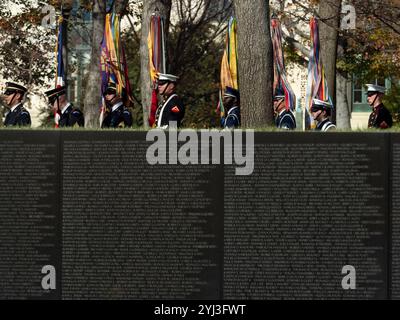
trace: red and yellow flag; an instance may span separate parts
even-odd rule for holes
[[[226,87],[230,87],[239,90],[238,81],[238,67],[237,44],[237,23],[235,18],[231,17],[228,24],[228,31],[226,37],[226,44],[221,64],[221,69],[220,80],[221,84],[220,97],[220,101],[217,109],[220,113],[221,118],[225,117],[225,112],[224,107],[222,101],[222,96],[224,91]]]

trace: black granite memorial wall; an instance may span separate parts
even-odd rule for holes
[[[146,142],[146,132],[118,131],[44,131],[2,130],[0,138],[0,299],[344,299],[400,299],[400,134],[356,133],[352,134],[272,133],[255,133],[254,152],[254,169],[251,175],[237,175],[236,164],[173,164],[149,165],[145,154],[152,142]]]

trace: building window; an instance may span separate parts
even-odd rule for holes
[[[362,103],[363,103],[363,90],[361,82],[360,83],[359,79],[355,79],[354,81],[353,90],[353,104]]]

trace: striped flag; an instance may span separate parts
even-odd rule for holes
[[[310,21],[311,45],[309,60],[308,71],[308,80],[306,97],[305,120],[305,129],[315,128],[315,123],[312,119],[310,115],[310,109],[313,103],[313,99],[317,99],[330,102],[333,107],[332,100],[328,89],[328,85],[325,77],[325,73],[322,60],[320,54],[320,44],[319,33],[318,20],[313,17]]]
[[[116,83],[117,92],[120,96],[124,88],[127,96],[127,101],[124,101],[125,103],[133,101],[128,75],[128,71],[125,53],[120,37],[120,16],[113,11],[106,14],[105,23],[105,27],[103,37],[101,44],[101,60],[100,64],[101,84],[101,90],[102,98],[100,120],[100,126],[106,114],[106,108],[104,98],[104,94],[110,82]]]
[[[238,81],[238,67],[237,44],[237,22],[235,18],[231,17],[228,23],[228,29],[226,37],[225,48],[224,53],[222,59],[221,66],[220,83],[221,81],[220,100],[217,108],[217,112],[219,112],[222,119],[223,119],[225,115],[225,111],[222,100],[223,93],[226,87],[230,87],[234,89],[239,90]]]
[[[296,97],[292,88],[288,80],[285,67],[283,50],[282,43],[282,32],[280,23],[278,19],[272,17],[271,22],[271,26],[272,38],[274,61],[274,97],[276,94],[276,92],[280,91],[285,93],[285,101],[286,109],[289,110],[294,111],[296,106]]]
[[[158,102],[156,86],[157,74],[160,73],[166,73],[166,54],[165,31],[165,25],[164,18],[159,15],[158,13],[154,13],[150,20],[150,27],[148,37],[149,63],[150,75],[153,86],[150,110],[149,119],[149,124],[151,128],[155,125],[156,113],[158,106]]]

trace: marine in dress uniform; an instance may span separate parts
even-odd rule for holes
[[[240,96],[239,91],[235,89],[230,87],[226,87],[223,98],[223,103],[225,108],[227,112],[225,117],[223,120],[223,127],[231,129],[239,127],[241,122],[240,113]]]
[[[275,96],[273,102],[274,107],[275,123],[277,128],[287,130],[292,130],[296,129],[296,122],[295,117],[291,110],[287,109],[286,106],[285,101],[285,97],[284,93],[279,91]]]
[[[311,115],[316,122],[317,120],[317,125],[315,129],[316,131],[320,131],[324,132],[328,131],[332,131],[336,130],[336,126],[328,119],[331,115],[333,107],[331,103],[317,99],[313,99],[313,103],[310,112],[311,110]]]
[[[109,83],[109,84],[104,94],[104,97],[107,109],[106,114],[101,126],[103,128],[132,127],[133,122],[133,118],[131,113],[128,108],[124,105],[123,98],[117,92],[117,87],[115,83]],[[124,92],[121,94],[124,95]]]
[[[31,126],[31,120],[29,112],[25,109],[22,102],[27,90],[24,86],[11,82],[7,82],[5,91],[3,95],[3,100],[10,110],[6,113],[4,122],[4,126]]]
[[[383,105],[382,101],[386,88],[381,86],[371,84],[367,84],[367,100],[372,108],[372,112],[370,115],[368,123],[368,128],[372,128],[385,129],[392,127],[393,121],[392,116],[388,109]]]
[[[84,127],[84,118],[83,114],[79,109],[75,108],[72,104],[68,102],[66,95],[66,87],[62,86],[57,88],[46,91],[45,94],[47,96],[49,104],[53,109],[56,115],[56,120],[60,128],[61,127],[70,127],[77,126]]]
[[[163,101],[158,107],[156,113],[155,120],[155,124],[157,128],[167,128],[173,126],[181,127],[182,123],[185,113],[185,108],[180,98],[176,93],[176,89],[178,78],[177,76],[170,74],[159,73],[158,78],[157,84],[158,88],[158,93],[163,97]]]

